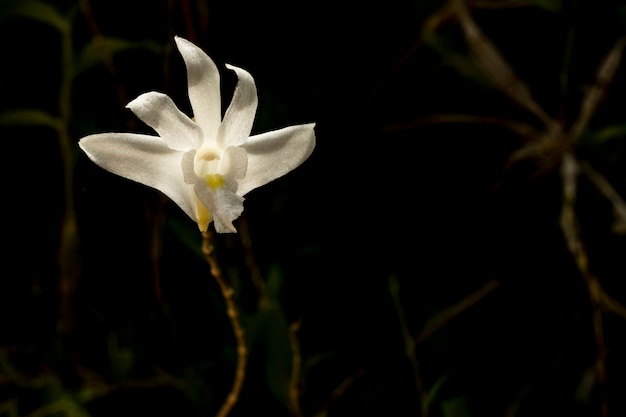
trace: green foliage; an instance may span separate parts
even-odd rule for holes
[[[52,5],[46,2],[38,0],[6,0],[0,8],[0,23],[11,16],[19,16],[35,20],[53,27],[61,32],[69,32],[70,28],[70,21]]]
[[[105,54],[115,55],[123,52],[127,52],[135,50],[146,50],[161,55],[163,54],[163,46],[155,41],[148,39],[141,41],[129,41],[124,39],[104,37],[93,41],[84,47],[75,60],[75,65],[74,70],[77,75],[98,65],[103,65],[102,55]]]

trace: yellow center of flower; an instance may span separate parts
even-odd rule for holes
[[[213,190],[221,188],[224,186],[224,178],[219,174],[207,174],[205,178],[205,183]]]
[[[194,170],[199,177],[204,179],[204,183],[213,190],[221,188],[224,186],[224,180],[223,175],[219,174],[222,154],[220,150],[214,147],[207,146],[199,149],[196,154],[194,166]]]

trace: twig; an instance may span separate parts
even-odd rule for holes
[[[614,46],[604,58],[599,67],[596,74],[596,81],[590,88],[583,99],[579,116],[570,129],[570,136],[574,141],[583,133],[601,102],[604,98],[607,89],[613,80],[619,67],[626,38],[623,37],[618,39]]]
[[[124,110],[129,100],[124,86],[120,79],[118,71],[115,65],[112,53],[107,44],[104,36],[101,31],[93,12],[90,0],[79,0],[79,6],[91,33],[91,40],[102,62],[109,73],[110,78],[113,82],[115,86],[115,91],[119,102]],[[126,122],[129,128],[136,129],[136,124],[135,119],[126,117]]]
[[[492,41],[484,35],[472,17],[464,0],[451,0],[451,5],[455,11],[464,35],[467,41],[471,54],[477,65],[501,91],[518,104],[533,114],[541,120],[548,130],[553,130],[556,123],[533,98],[528,87],[515,73],[513,69],[500,53]]]
[[[428,395],[425,389],[416,352],[416,343],[408,328],[400,297],[399,283],[396,277],[392,275],[389,279],[389,289],[396,312],[397,317],[401,328],[404,344],[406,358],[408,359],[413,369],[413,374],[415,386],[420,403],[421,417],[427,417],[429,405]]]
[[[592,183],[605,198],[607,198],[613,207],[613,212],[617,220],[616,224],[626,225],[626,204],[620,195],[605,177],[594,169],[588,162],[583,162],[579,165],[581,166],[581,171],[590,179]]]
[[[340,398],[354,383],[358,379],[366,373],[365,369],[360,369],[359,371],[343,380],[332,392],[329,399],[324,403],[320,409],[315,415],[315,417],[326,417],[331,404],[336,400]]]
[[[422,330],[415,339],[416,344],[422,343],[432,336],[436,331],[444,327],[449,321],[480,301],[486,296],[499,287],[500,283],[494,280],[491,280],[486,283],[478,290],[464,298],[455,304],[447,308],[428,321]]]
[[[582,239],[574,207],[576,199],[577,187],[577,180],[580,169],[579,165],[574,156],[571,152],[566,152],[563,156],[561,167],[561,173],[563,188],[563,199],[560,223],[569,251],[573,257],[586,286],[590,298],[592,311],[592,324],[595,338],[597,353],[595,368],[598,383],[603,389],[607,381],[606,365],[607,350],[604,336],[601,304],[603,291],[597,278],[590,270],[587,252]],[[602,416],[608,416],[608,401],[606,392],[602,392]]]
[[[428,124],[490,124],[499,126],[509,130],[517,135],[525,141],[529,141],[540,135],[540,132],[535,128],[527,123],[491,116],[473,115],[469,114],[451,113],[446,113],[442,114],[437,114],[416,118],[407,122],[391,124],[385,127],[383,131],[390,132],[394,132],[412,129],[418,126]]]
[[[302,360],[300,346],[297,335],[302,321],[298,320],[289,326],[289,337],[292,356],[292,365],[289,389],[290,411],[293,417],[303,417],[304,415],[300,406],[300,377]]]
[[[265,289],[265,284],[263,280],[261,271],[255,259],[248,223],[244,214],[238,220],[237,228],[245,258],[245,262],[250,273],[251,280],[256,289],[258,298],[262,301],[264,299]]]
[[[238,401],[245,377],[245,371],[248,353],[243,328],[240,321],[238,311],[234,301],[234,291],[226,282],[216,259],[214,251],[213,238],[213,232],[207,231],[202,233],[203,240],[202,247],[202,251],[206,258],[209,264],[211,273],[215,279],[219,286],[227,307],[227,314],[231,322],[237,346],[237,365],[232,387],[230,392],[217,414],[218,417],[224,417],[228,415]]]

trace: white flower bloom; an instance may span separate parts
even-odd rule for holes
[[[243,195],[285,174],[306,160],[315,146],[314,123],[297,125],[249,137],[257,107],[257,95],[254,80],[246,70],[230,65],[226,67],[236,73],[238,80],[231,103],[222,118],[220,91],[220,76],[216,65],[202,50],[187,40],[176,37],[175,42],[187,68],[189,98],[194,115],[193,120],[180,111],[168,96],[157,92],[147,92],[126,105],[141,120],[155,130],[158,136],[129,133],[106,133],[90,135],[80,140],[79,145],[92,161],[108,171],[159,190],[178,204],[187,215],[197,222],[201,231],[206,231],[212,220],[218,233],[236,232],[233,222],[243,211]]]

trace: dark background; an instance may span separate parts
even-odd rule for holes
[[[597,375],[598,349],[589,291],[567,248],[559,222],[563,202],[558,154],[509,164],[511,154],[537,137],[522,138],[501,121],[516,121],[541,130],[541,123],[506,97],[471,59],[456,17],[447,14],[445,1],[328,2],[106,0],[46,2],[0,0],[0,142],[3,148],[3,259],[0,280],[0,416],[214,415],[229,391],[235,366],[235,344],[221,295],[200,250],[201,238],[194,223],[159,192],[108,173],[94,165],[75,145],[82,136],[98,132],[127,131],[150,133],[123,105],[145,91],[157,90],[168,94],[189,115],[184,65],[173,43],[174,34],[187,38],[207,52],[220,68],[225,106],[237,81],[225,62],[245,68],[255,77],[260,98],[254,133],[315,121],[317,144],[312,156],[292,173],[248,194],[238,230],[252,241],[250,251],[236,234],[217,236],[217,258],[236,292],[251,354],[244,389],[232,415],[315,416],[618,416],[626,412],[625,313],[618,308],[604,308],[601,338],[607,349],[605,379]],[[468,10],[542,107],[567,129],[575,121],[601,62],[626,30],[626,4],[619,1],[470,1]],[[576,210],[591,270],[615,303],[626,302],[623,288],[626,241],[616,228],[612,205],[585,176],[580,177]],[[603,102],[574,149],[580,160],[589,161],[620,195],[626,195],[626,67],[620,65]],[[297,337],[301,360],[299,413],[288,398],[293,352],[289,324],[300,323]],[[473,115],[470,123],[433,122],[434,115]],[[262,295],[253,284],[257,271],[266,285]],[[76,229],[65,233],[69,213],[74,214]],[[110,42],[98,53],[93,47],[102,36]],[[59,137],[65,134],[71,149],[64,154]],[[55,15],[68,25],[63,33],[54,23]],[[18,113],[23,109],[37,110],[37,115]]]

